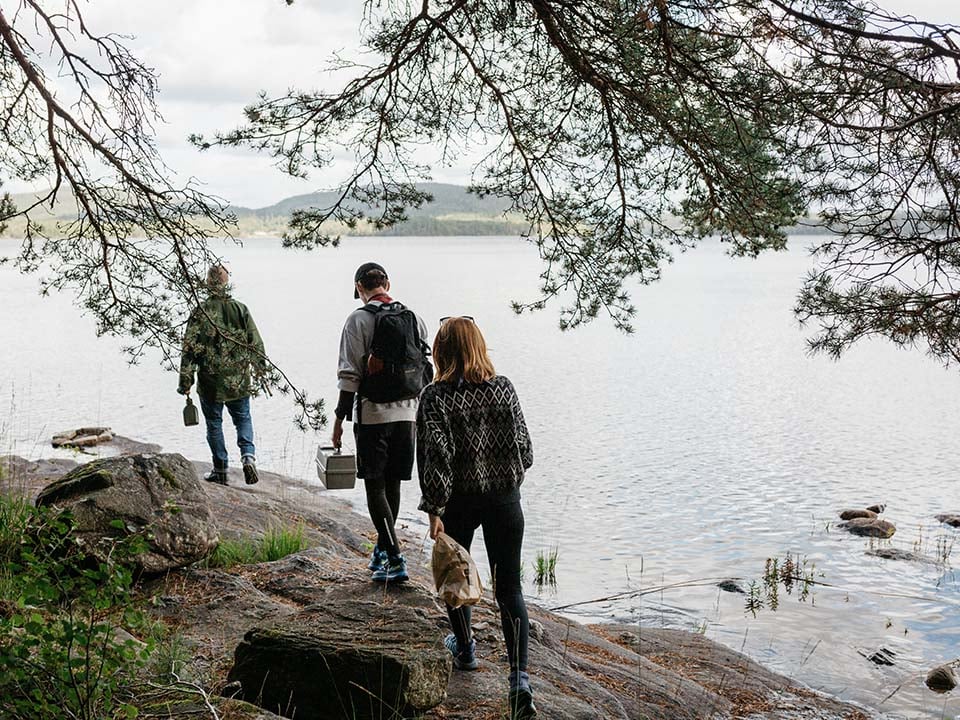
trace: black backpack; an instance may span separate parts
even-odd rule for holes
[[[375,318],[373,337],[369,354],[365,360],[372,356],[378,365],[382,363],[382,370],[375,372],[366,372],[360,383],[359,395],[375,403],[385,403],[414,398],[433,378],[433,369],[429,357],[429,349],[421,339],[417,319],[414,313],[399,302],[378,305],[366,304],[362,309],[373,314]]]

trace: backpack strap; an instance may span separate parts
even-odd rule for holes
[[[393,311],[406,309],[406,307],[401,303],[397,301],[393,301],[389,303],[383,303],[376,305],[369,303],[363,305],[360,309],[367,311],[376,316],[382,310],[389,310]]]

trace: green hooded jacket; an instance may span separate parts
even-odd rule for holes
[[[193,385],[196,372],[198,394],[204,401],[227,402],[251,396],[253,390],[251,371],[259,377],[265,376],[266,366],[264,345],[248,308],[225,292],[210,296],[190,315],[184,335],[178,392],[186,394]]]

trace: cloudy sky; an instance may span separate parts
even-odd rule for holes
[[[133,36],[128,45],[160,75],[160,110],[166,122],[158,126],[158,146],[167,163],[182,174],[201,179],[210,191],[238,204],[259,208],[293,194],[309,192],[327,185],[320,176],[304,181],[291,179],[272,167],[268,159],[243,151],[214,150],[200,154],[185,141],[190,133],[232,128],[240,121],[242,108],[262,90],[275,95],[291,87],[306,89],[330,87],[331,79],[323,70],[334,52],[350,53],[358,47],[362,0],[298,0],[290,7],[280,0],[91,0],[86,11],[87,24],[97,32],[114,32]],[[909,12],[925,20],[960,24],[960,4],[954,0],[878,0],[887,9]],[[435,180],[464,183],[468,175],[463,168],[434,168]],[[6,188],[15,191],[26,189],[9,184]]]

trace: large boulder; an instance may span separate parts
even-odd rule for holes
[[[312,605],[271,624],[249,630],[235,651],[235,663],[227,680],[239,684],[239,697],[278,714],[298,720],[368,720],[417,716],[444,701],[452,663],[435,619],[424,609],[363,599],[329,597],[321,604]]]
[[[54,506],[71,511],[77,540],[95,554],[102,538],[137,533],[146,539],[148,548],[133,559],[138,570],[147,574],[154,574],[189,565],[207,556],[219,542],[219,535],[203,489],[190,462],[178,454],[139,454],[98,460],[78,467],[42,489],[35,502],[39,506]],[[122,521],[123,529],[118,528],[117,520]]]

